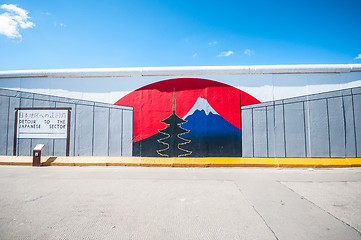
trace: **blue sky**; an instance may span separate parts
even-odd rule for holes
[[[122,67],[186,66],[264,65],[273,64],[318,64],[361,63],[361,1],[308,1],[214,1],[210,0],[152,1],[118,1],[66,0],[58,1],[40,0],[0,1],[0,70]],[[11,12],[12,4],[28,12],[16,23],[15,32],[8,28],[7,16],[13,17],[20,12]]]

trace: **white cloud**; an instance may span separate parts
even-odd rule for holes
[[[361,54],[357,54],[359,55],[353,59],[356,59],[354,60],[361,59]]]
[[[222,52],[218,55],[216,56],[219,57],[227,57],[234,54],[234,52],[232,51],[228,51],[226,52]]]
[[[250,56],[254,54],[254,51],[250,49],[245,49],[243,53],[246,55]]]
[[[194,57],[198,56],[198,54],[196,53],[194,53],[193,56]]]
[[[26,10],[20,8],[13,4],[4,4],[0,6],[0,9],[6,12],[0,14],[0,34],[2,34],[9,38],[20,38],[22,37],[20,33],[19,32],[19,28],[24,29],[28,28],[32,28],[36,25],[32,22],[28,21],[29,18],[28,13]]]
[[[212,41],[214,42],[209,42],[208,45],[214,45],[218,43],[217,41]]]
[[[56,27],[60,26],[58,27],[63,27],[64,28],[68,26],[62,23],[60,23],[54,22],[54,26]]]

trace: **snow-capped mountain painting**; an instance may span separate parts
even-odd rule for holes
[[[213,157],[226,157],[241,156],[242,151],[241,130],[231,124],[219,114],[214,109],[205,98],[198,97],[198,99],[189,111],[181,118],[187,122],[181,124],[180,127],[190,132],[180,135],[186,141],[191,140],[186,144],[181,146],[186,152],[190,151],[189,157],[202,157],[206,156]],[[146,139],[135,143],[135,149],[139,149],[139,152],[135,152],[136,157],[138,155],[153,157],[159,157],[157,150],[165,148],[158,140],[164,137],[163,134],[158,133]]]
[[[200,138],[215,138],[221,136],[240,136],[241,132],[240,130],[231,124],[221,116],[211,107],[206,99],[199,97],[196,102],[192,108],[183,118],[187,122],[182,125],[182,127],[191,131],[183,137],[188,137],[190,136]]]
[[[189,130],[189,132],[181,136],[191,141],[186,147],[192,152],[192,156],[202,156],[206,152],[208,156],[238,156],[241,152],[241,130],[231,124],[215,111],[206,99],[199,97],[194,105],[188,113],[182,118],[188,122],[182,124],[182,128]]]
[[[189,116],[195,113],[195,111],[204,111],[206,115],[209,115],[211,113],[218,115],[219,115],[209,104],[207,100],[199,96],[196,102],[191,109],[183,118],[184,119],[185,119]]]

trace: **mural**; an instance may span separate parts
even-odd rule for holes
[[[70,139],[69,156],[118,156],[171,157],[339,157],[360,157],[361,151],[361,64],[338,65],[245,66],[203,67],[125,68],[118,69],[38,70],[6,72],[0,72],[0,133],[5,136],[0,139],[0,155],[13,155],[15,143],[18,155],[28,156],[36,143],[45,143],[55,156],[65,156],[66,143],[64,139],[21,139],[15,142],[15,108],[71,108]]]
[[[230,156],[242,156],[241,121],[241,106],[259,103],[260,101],[248,94],[236,88],[226,84],[210,80],[197,78],[178,78],[158,82],[144,86],[128,94],[116,102],[117,105],[130,106],[134,108],[133,133],[133,156],[164,157],[176,157],[189,156],[193,157]]]

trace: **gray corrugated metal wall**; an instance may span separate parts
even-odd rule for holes
[[[242,107],[242,149],[244,157],[361,157],[361,88],[348,89],[282,100],[251,105]]]
[[[70,140],[69,153],[70,156],[132,156],[132,150],[133,108],[129,107],[65,98],[10,90],[0,89],[0,155],[13,155],[14,141],[14,132],[15,108],[27,108],[31,107],[38,108],[71,108]],[[46,144],[50,156],[65,156],[66,152],[66,139],[17,139],[17,155],[24,156],[29,156],[36,144],[42,143]]]

